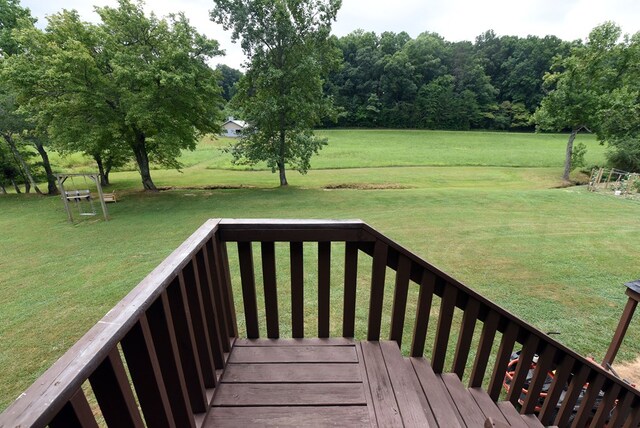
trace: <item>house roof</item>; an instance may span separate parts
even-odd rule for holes
[[[229,119],[231,120],[227,120],[222,126],[224,126],[230,123],[232,123],[244,128],[248,126],[247,122],[241,120],[233,119]]]

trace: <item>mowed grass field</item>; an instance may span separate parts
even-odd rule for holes
[[[288,218],[360,218],[414,252],[542,330],[560,332],[556,339],[598,360],[604,355],[626,300],[622,283],[640,277],[637,260],[640,249],[640,203],[591,193],[582,187],[559,188],[566,135],[405,131],[357,131],[333,130],[318,132],[329,139],[329,144],[311,164],[315,167],[305,177],[290,171],[288,188],[277,188],[277,176],[259,166],[250,170],[231,166],[230,157],[218,150],[230,140],[205,138],[196,151],[183,154],[183,172],[155,170],[151,173],[157,185],[173,188],[156,194],[143,193],[135,170],[112,173],[112,187],[120,196],[120,202],[109,205],[112,221],[89,220],[69,225],[60,198],[23,195],[0,196],[0,405],[2,410],[206,219],[215,217]],[[618,360],[633,360],[640,351],[640,323],[633,322]],[[602,163],[604,150],[591,136],[578,136],[588,147],[587,163]],[[336,247],[334,283],[335,321],[340,313],[340,249]],[[81,155],[68,159],[53,158],[59,169],[87,170]],[[309,275],[307,326],[311,334],[314,329],[313,274]],[[287,321],[286,304],[281,303],[281,322]],[[360,314],[366,314],[366,302],[358,301]],[[391,295],[386,294],[385,307],[391,304]],[[366,279],[359,282],[366,295]],[[233,264],[236,252],[229,248]]]

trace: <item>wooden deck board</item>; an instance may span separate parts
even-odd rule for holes
[[[427,360],[423,358],[412,358],[410,360],[423,391],[429,403],[435,418],[438,425],[450,427],[459,427],[463,426],[463,422],[456,410],[450,396],[440,378],[436,376]]]
[[[309,406],[314,405],[318,406],[343,405],[366,405],[363,388],[361,384],[346,383],[342,384],[337,383],[327,384],[308,383],[302,384],[243,384],[223,383],[218,386],[219,390],[213,399],[213,406],[297,406],[304,405]]]
[[[479,427],[483,426],[486,419],[482,411],[468,390],[467,391],[455,373],[446,373],[441,375],[441,377],[446,387],[466,426],[473,427]]]
[[[359,371],[359,365],[355,363],[304,363],[292,364],[280,363],[270,364],[266,363],[256,364],[246,364],[230,364],[225,371],[222,382],[229,383],[340,383],[362,383],[362,378]]]
[[[272,347],[239,347],[234,350],[229,359],[229,363],[357,363],[357,358],[355,350],[353,346],[316,346]]]
[[[332,407],[238,407],[216,408],[206,422],[206,426],[221,428],[254,427],[330,427],[341,426],[359,428],[371,427],[368,412],[366,406],[334,406]]]

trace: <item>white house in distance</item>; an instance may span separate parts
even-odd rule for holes
[[[229,117],[226,122],[222,126],[223,130],[222,135],[228,137],[238,137],[242,135],[243,130],[247,127],[247,123],[245,121],[234,119],[233,117]]]

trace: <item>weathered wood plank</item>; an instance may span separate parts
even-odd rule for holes
[[[540,422],[535,415],[531,414],[522,414],[521,417],[525,423],[527,427],[532,428],[544,428],[544,427]]]
[[[591,426],[595,427],[604,426],[617,402],[622,405],[622,397],[620,396],[621,388],[619,384],[611,384],[605,391],[605,395],[594,416]]]
[[[531,367],[532,360],[537,350],[538,338],[533,335],[529,335],[526,340],[522,348],[515,371],[507,398],[514,406],[518,403],[526,377]],[[502,375],[504,379],[504,374],[502,374]]]
[[[358,243],[348,242],[345,245],[345,262],[344,285],[344,297],[343,320],[343,337],[354,337],[355,325],[356,292],[357,284],[358,256]]]
[[[261,242],[262,267],[264,286],[265,311],[266,317],[267,336],[270,338],[279,338],[279,323],[277,289],[276,270],[275,247],[273,242]]]
[[[518,412],[510,402],[506,401],[501,401],[496,403],[498,407],[511,426],[515,428],[528,428],[527,425]]]
[[[466,366],[475,329],[476,322],[479,314],[480,306],[479,301],[472,299],[467,302],[464,312],[454,358],[452,368],[452,372],[457,374],[461,380],[463,377]]]
[[[449,394],[446,389],[441,379],[434,373],[429,361],[421,357],[412,357],[410,360],[422,389],[428,401],[434,416],[439,426],[455,427],[459,427],[463,426],[463,422],[461,421]]]
[[[302,346],[300,347],[235,347],[229,357],[228,363],[332,363],[354,363],[358,361],[354,347],[338,346]]]
[[[497,312],[491,310],[484,322],[472,371],[469,381],[469,387],[482,387],[483,382],[496,333],[499,321],[499,316]]]
[[[550,346],[546,346],[545,348],[539,356],[533,376],[527,389],[527,394],[522,407],[522,414],[530,414],[534,412],[539,403],[539,397],[553,362],[556,350]]]
[[[617,404],[610,421],[608,426],[612,428],[618,428],[622,425],[629,415],[631,411],[631,407],[636,397],[634,393],[627,391],[622,399]]]
[[[581,366],[576,374],[572,378],[562,404],[554,422],[557,425],[562,427],[566,426],[574,408],[577,399],[590,373],[590,368],[587,366]]]
[[[411,357],[422,357],[424,353],[424,349],[429,322],[432,301],[435,288],[436,278],[430,271],[423,269],[423,273],[420,285],[414,331],[412,339],[411,352]]]
[[[196,255],[195,266],[197,266],[197,273],[202,293],[204,314],[209,334],[209,338],[215,369],[220,369],[224,368],[224,354],[223,337],[227,337],[226,327],[221,324],[224,317],[222,311],[222,306],[217,304],[213,289],[214,285],[210,262],[211,256],[209,252],[210,241]]]
[[[396,276],[395,288],[391,319],[390,339],[398,343],[398,346],[401,346],[406,312],[408,289],[411,267],[411,260],[401,255],[400,254]]]
[[[498,408],[496,404],[482,388],[475,387],[471,388],[468,388],[469,393],[476,402],[482,411],[482,412],[486,418],[490,418],[497,422],[503,423],[507,424],[508,423],[501,411]]]
[[[595,379],[590,380],[586,393],[580,403],[580,408],[579,408],[574,421],[575,426],[580,427],[586,425],[588,419],[591,418],[594,405],[604,384],[605,378],[602,376],[596,375]],[[611,408],[607,409],[607,414],[611,409]]]
[[[357,363],[276,363],[272,364],[268,363],[248,364],[228,364],[221,382],[230,383],[238,382],[243,383],[357,383],[362,381]]]
[[[323,338],[329,337],[330,321],[330,283],[331,261],[331,242],[319,242],[318,245],[318,328],[318,337]]]
[[[252,384],[220,383],[212,405],[215,406],[295,406],[306,405],[311,406],[352,405],[365,405],[366,402],[362,385],[357,383],[338,383],[324,384],[320,383],[286,384]]]
[[[445,288],[441,303],[436,334],[436,338],[434,344],[431,363],[433,369],[436,374],[442,373],[447,352],[449,339],[457,295],[457,289],[451,285],[447,284]]]
[[[373,401],[372,391],[368,380],[368,376],[364,361],[364,359],[361,344],[362,343],[358,342],[355,347],[359,363],[359,370],[360,376],[362,380],[362,384],[364,391],[365,399],[367,403],[367,408],[371,424],[371,428],[374,428],[378,426]]]
[[[516,324],[509,323],[504,333],[503,333],[500,345],[497,355],[488,389],[487,391],[492,400],[497,401],[501,391],[507,365],[517,337],[519,328]]]
[[[393,388],[384,360],[379,344],[372,341],[362,341],[361,347],[369,385],[373,400],[373,405],[378,425],[384,427],[399,427],[403,426],[400,410],[394,394]]]
[[[219,239],[219,234],[216,234],[213,243],[214,258],[216,261],[216,265],[220,280],[220,290],[222,294],[222,301],[225,308],[225,312],[228,336],[232,338],[238,336],[237,322],[234,302],[232,282],[231,281],[227,248],[226,244]],[[228,351],[226,347],[224,351]]]
[[[91,408],[81,388],[72,397],[55,416],[52,421],[48,424],[50,428],[98,428],[98,425],[96,421]]]
[[[484,422],[486,418],[477,403],[471,395],[469,391],[467,391],[458,377],[455,373],[448,373],[440,375],[443,381],[457,408],[460,415],[467,426],[483,426]]]
[[[556,406],[567,382],[571,375],[575,360],[568,355],[564,355],[559,365],[555,371],[555,375],[540,412],[540,419],[542,424],[545,425],[552,423],[552,418],[555,413]]]
[[[295,427],[324,428],[340,426],[358,428],[372,427],[368,411],[366,406],[337,406],[315,407],[217,407],[212,409],[204,424],[204,428],[212,427],[220,428],[255,427]]]
[[[247,338],[259,338],[259,333],[258,315],[257,304],[252,247],[250,242],[237,242],[238,249],[242,289]]]
[[[261,338],[259,339],[236,339],[234,346],[237,347],[252,347],[271,346],[275,347],[298,346],[354,346],[356,342],[353,338],[289,338],[273,339]]]
[[[290,260],[291,282],[291,306],[292,328],[292,338],[304,338],[304,277],[303,242],[290,242]]]
[[[425,396],[422,393],[421,388],[412,367],[410,362],[402,357],[398,344],[394,341],[385,341],[379,343],[387,370],[391,381],[396,399],[404,425],[412,427],[429,426],[436,426],[436,422]]]
[[[387,245],[380,241],[376,241],[374,250],[372,269],[369,309],[368,321],[367,340],[372,341],[380,340],[380,333],[384,295],[385,277],[388,249]]]

